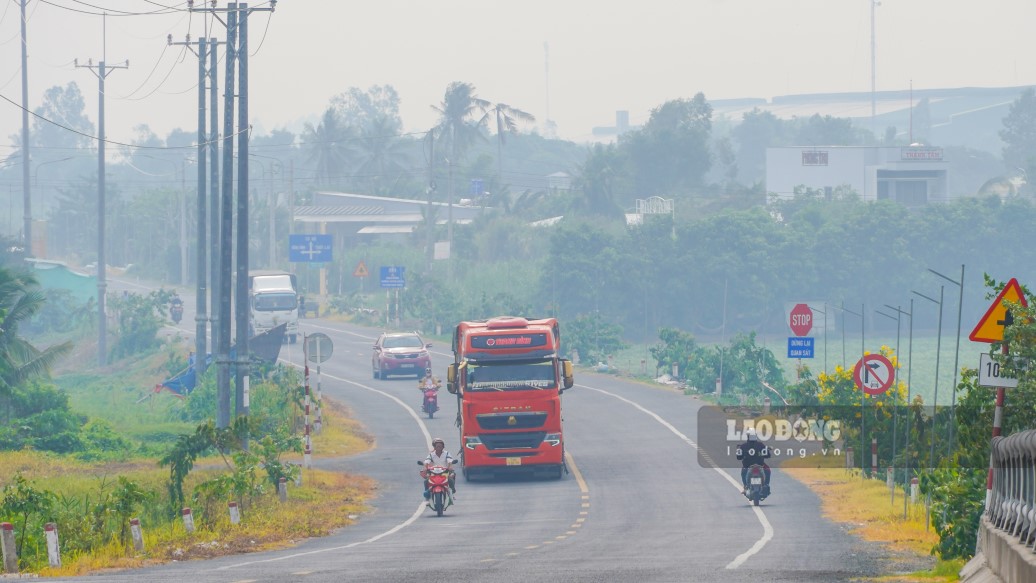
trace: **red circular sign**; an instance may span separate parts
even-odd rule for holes
[[[813,316],[812,311],[807,304],[802,303],[794,305],[790,313],[790,326],[793,333],[798,337],[803,337],[807,336],[812,328],[812,322]]]
[[[880,354],[868,354],[857,362],[853,372],[854,383],[867,394],[876,396],[885,393],[892,385],[895,378],[894,367],[888,358]]]

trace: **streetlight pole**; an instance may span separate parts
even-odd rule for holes
[[[937,351],[934,392],[933,401],[931,441],[929,463],[929,468],[934,468],[934,457],[936,426],[936,421],[938,397],[938,389],[939,371],[941,351],[941,339],[944,291],[944,286],[940,286],[940,295],[938,301],[928,296],[912,290],[912,293],[939,305],[939,314],[937,332]]]
[[[895,503],[895,462],[897,449],[898,427],[898,382],[892,384],[892,390],[894,390],[892,411],[893,415],[893,439],[891,460],[893,464],[893,485],[891,489],[891,504]],[[898,307],[894,309],[898,314],[894,317],[879,310],[875,310],[876,313],[890,319],[894,319],[897,324],[897,336],[895,352],[896,356],[897,370],[895,377],[898,381],[900,376],[898,372],[900,368],[899,364],[901,361],[900,349],[901,319],[902,312]]]
[[[928,271],[958,286],[958,314],[955,355],[953,368],[954,372],[952,391],[948,444],[948,455],[952,455],[955,430],[955,408],[959,367],[959,350],[961,329],[963,287],[965,265],[961,264],[961,270],[960,281],[956,281],[934,270],[929,268]]]
[[[867,451],[866,416],[866,401],[867,393],[861,387],[861,469],[866,467],[865,456],[863,452]],[[844,313],[852,314],[860,318],[861,322],[861,366],[867,366],[864,361],[865,355],[865,304],[861,304],[861,312],[857,313],[844,307],[844,301],[842,307],[838,308]],[[843,315],[843,361],[844,359],[844,317]],[[847,366],[850,371],[851,378],[855,369]]]
[[[907,454],[904,457],[905,461],[904,481],[905,485],[909,484],[911,464],[909,452],[909,445],[911,434],[912,418],[910,414],[911,397],[912,347],[912,339],[913,323],[912,319],[913,305],[913,299],[910,299],[910,312],[904,312],[898,307],[894,308],[887,304],[885,306],[896,311],[900,316],[906,314],[910,319],[908,338],[908,360],[907,387],[908,391],[906,400],[907,404],[906,416],[907,426],[904,446],[907,450]],[[904,520],[907,516],[907,495],[904,491]]]

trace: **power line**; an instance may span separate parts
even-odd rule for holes
[[[41,3],[49,5],[62,10],[95,16],[146,16],[172,14],[182,10],[176,9],[164,8],[159,10],[144,12],[135,12],[120,10],[98,6],[87,3],[80,0],[71,0],[74,2],[98,10],[102,12],[95,12],[64,6],[48,0],[37,0]]]
[[[36,118],[70,132],[90,139],[96,142],[116,145],[136,149],[159,150],[172,150],[197,149],[197,144],[186,146],[148,146],[133,144],[107,139],[102,140],[97,136],[86,133],[66,126],[51,120],[32,111],[24,108],[4,95],[0,94],[1,99],[13,105],[19,109],[24,110]],[[251,127],[247,128],[241,129],[232,135],[235,136],[251,131]],[[204,143],[220,142],[218,140],[212,140]]]

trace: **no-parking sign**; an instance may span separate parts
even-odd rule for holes
[[[889,359],[881,354],[869,354],[860,359],[856,364],[853,373],[853,378],[856,385],[869,395],[880,395],[887,391],[893,384],[895,377],[894,367]]]

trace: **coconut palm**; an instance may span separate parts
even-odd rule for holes
[[[486,122],[491,116],[495,122],[498,151],[498,173],[497,180],[498,184],[503,185],[502,174],[502,148],[505,143],[507,134],[517,134],[518,122],[531,123],[535,122],[535,117],[531,114],[503,103],[497,103],[488,108],[483,118]]]
[[[361,131],[358,146],[362,160],[357,173],[368,178],[371,185],[371,193],[376,194],[390,195],[388,184],[389,178],[393,175],[397,177],[405,171],[405,165],[410,160],[406,150],[407,144],[397,136],[398,122],[389,116],[379,115],[370,121]]]
[[[18,327],[20,322],[28,320],[41,310],[46,298],[34,276],[28,273],[0,267],[0,396],[9,396],[12,388],[30,379],[48,376],[51,368],[58,358],[68,353],[72,347],[71,342],[64,342],[41,350],[35,347],[18,335]]]
[[[309,161],[315,165],[317,179],[321,184],[330,185],[337,185],[355,146],[353,131],[348,127],[342,124],[334,108],[328,108],[324,113],[318,125],[314,126],[309,123],[305,124],[302,136],[304,148],[307,154]]]
[[[447,158],[448,176],[448,200],[447,239],[452,246],[453,237],[453,224],[452,211],[454,195],[453,166],[458,162],[462,152],[477,139],[482,138],[480,128],[485,122],[485,113],[491,103],[476,96],[474,86],[468,83],[454,82],[448,86],[442,102],[432,108],[440,114],[440,122],[433,130],[436,141],[447,145],[439,151],[448,152]],[[450,268],[448,262],[447,272],[449,276]]]

